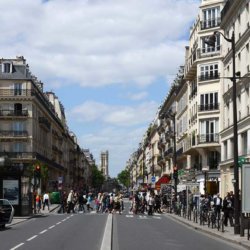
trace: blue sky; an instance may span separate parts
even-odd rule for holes
[[[69,128],[77,135],[79,145],[83,148],[89,148],[93,154],[97,164],[100,164],[100,151],[109,150],[109,165],[110,175],[114,177],[125,168],[126,162],[138,145],[150,123],[155,117],[157,110],[167,93],[170,85],[176,74],[179,66],[184,64],[184,55],[185,47],[188,43],[189,29],[198,13],[199,0],[52,0],[48,1],[36,0],[0,0],[0,10],[1,34],[0,44],[1,58],[14,58],[18,55],[24,55],[31,70],[44,84],[45,91],[53,91],[59,98],[65,108]]]

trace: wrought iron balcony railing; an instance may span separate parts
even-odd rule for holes
[[[22,117],[27,117],[28,115],[28,110],[0,110],[0,116],[3,117],[15,116]]]
[[[209,111],[218,110],[219,108],[219,103],[209,103],[211,104],[206,104],[200,105],[198,106],[198,110],[201,112],[205,111]]]
[[[3,88],[5,89],[0,89],[0,96],[29,96],[33,95],[33,91],[30,89],[19,89]]]
[[[199,77],[199,81],[205,81],[219,79],[219,74],[218,73],[214,73],[212,74],[200,75]]]
[[[17,159],[31,159],[35,158],[36,153],[32,152],[0,152],[0,156],[7,156],[8,158]]]
[[[28,131],[22,130],[24,131],[14,130],[0,130],[0,137],[27,137],[28,135]]]
[[[220,26],[221,20],[220,16],[219,18],[205,20],[201,21],[201,30],[208,29]]]
[[[171,156],[173,153],[173,147],[169,147],[164,153],[164,157],[171,157]]]
[[[214,133],[210,134],[202,134],[197,136],[198,140],[198,144],[205,143],[218,143],[219,141],[219,134],[217,133]]]

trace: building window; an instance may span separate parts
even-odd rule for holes
[[[218,94],[216,91],[215,93],[201,94],[200,99],[200,106],[199,110],[201,111],[210,110],[217,110],[219,108],[218,105]]]
[[[13,152],[24,152],[24,147],[23,143],[17,142],[19,143],[15,143],[13,146]]]
[[[200,121],[200,130],[199,143],[210,142],[217,142],[219,141],[218,132],[218,123],[219,125],[218,119],[210,119],[208,120],[204,120]]]
[[[247,132],[245,132],[241,134],[242,140],[242,155],[246,155],[247,153],[247,147],[248,149],[247,144]]]
[[[15,83],[14,86],[14,94],[15,96],[20,95],[22,95],[22,83]]]
[[[5,73],[11,73],[12,71],[12,64],[10,63],[3,63],[2,66],[2,72]]]
[[[202,37],[201,40],[201,48],[202,48],[201,52],[204,53],[208,53],[220,51],[220,34],[216,34],[216,37],[215,46],[210,46],[207,44],[205,42],[207,38],[208,37]]]
[[[208,80],[218,79],[219,75],[218,70],[218,64],[210,64],[212,65],[207,65],[201,66],[200,70],[200,74],[199,81],[203,81]]]
[[[214,27],[219,26],[220,22],[220,8],[218,7],[216,8],[214,8],[203,10],[203,21],[201,23],[201,29],[205,29]]]
[[[212,169],[217,169],[220,161],[220,156],[218,152],[216,151],[213,151],[209,152],[207,160],[207,165],[209,165],[209,168]]]
[[[228,158],[228,154],[227,141],[226,141],[222,144],[224,144],[224,159],[222,160],[227,160]]]
[[[16,131],[23,132],[24,130],[24,123],[23,122],[17,121],[18,122],[14,122],[13,126],[13,130]]]

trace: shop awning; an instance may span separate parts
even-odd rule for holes
[[[161,184],[168,184],[170,182],[171,178],[169,175],[163,175],[155,184],[155,188],[158,190],[160,190],[161,186]]]

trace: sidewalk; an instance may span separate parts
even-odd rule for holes
[[[52,212],[53,212],[58,208],[61,206],[58,204],[51,204],[50,206],[50,210],[49,212],[46,206],[45,210],[40,210],[42,211],[38,214],[34,214],[29,216],[24,216],[20,217],[18,216],[14,216],[14,217],[11,224],[7,224],[9,225],[11,225],[9,226],[14,225],[25,221],[32,218],[45,216]]]
[[[207,225],[201,225],[199,224],[182,217],[175,214],[166,213],[165,216],[184,224],[195,229],[219,238],[230,242],[238,244],[246,248],[246,249],[250,249],[250,240],[248,240],[247,235],[247,230],[245,230],[245,236],[243,237],[234,234],[234,227],[226,227],[224,228],[224,232],[219,231],[215,228],[208,227]]]

